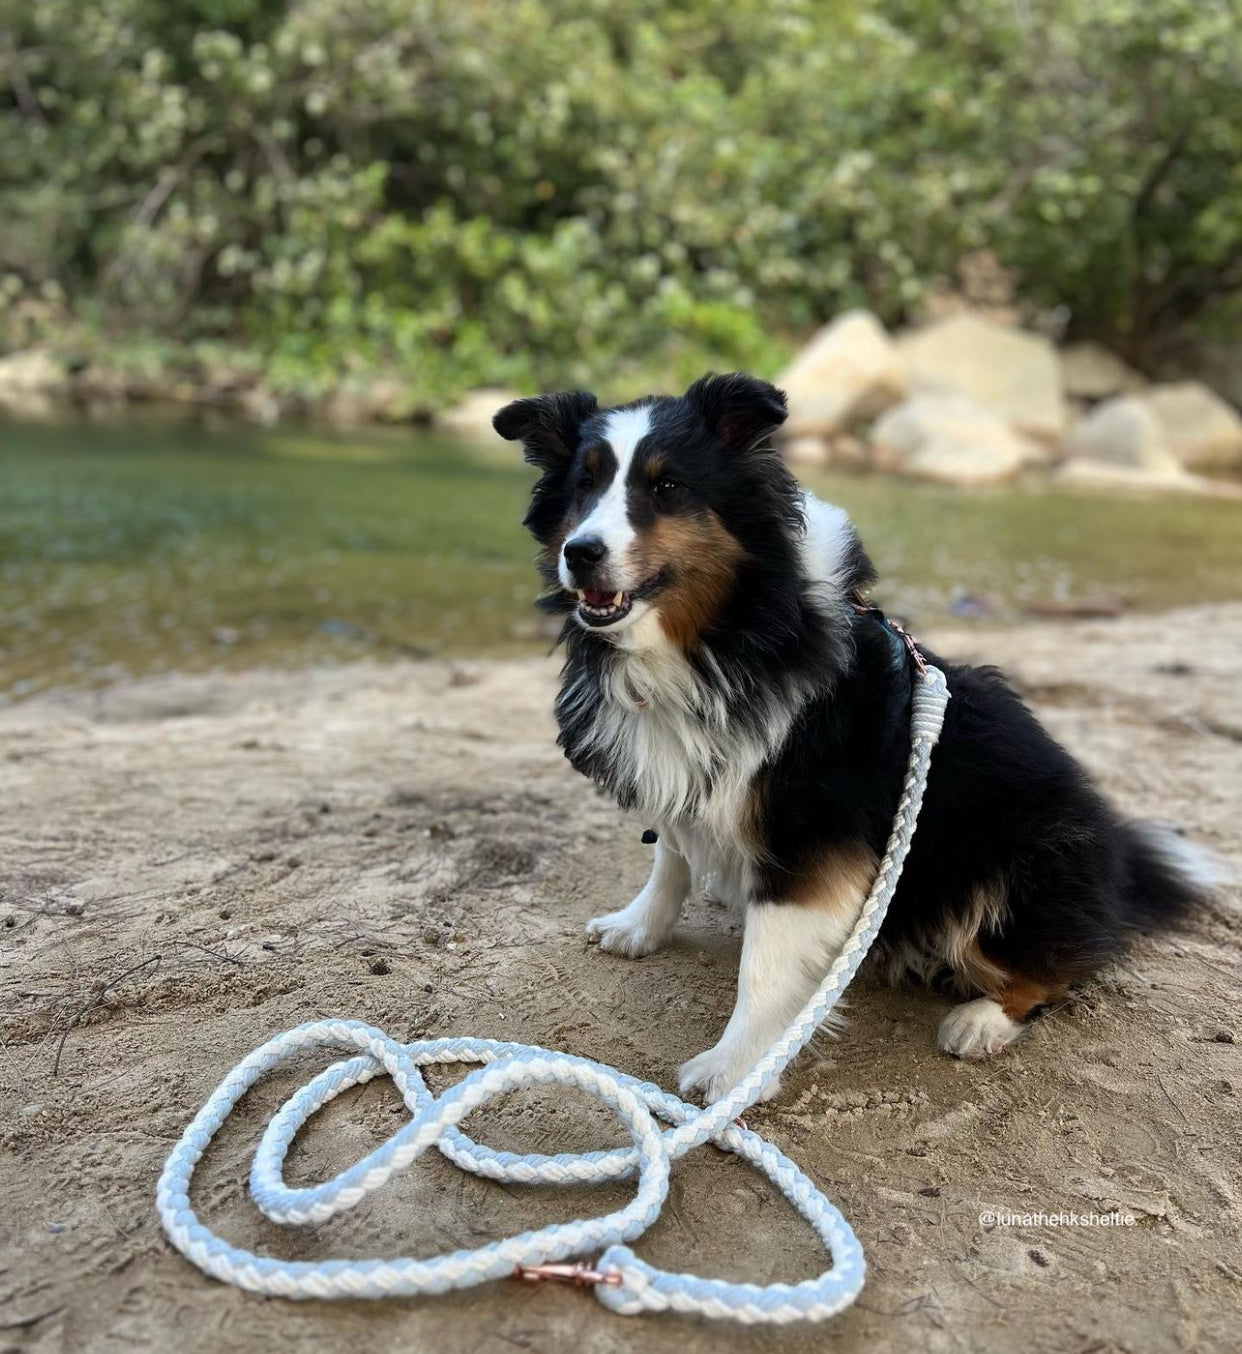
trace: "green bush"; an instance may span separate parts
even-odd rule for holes
[[[798,334],[847,305],[862,304],[897,322],[970,251],[990,247],[1013,272],[1021,300],[1068,307],[1072,330],[1117,342],[1140,360],[1151,343],[1199,320],[1242,286],[1242,19],[1233,0],[888,0],[732,0],[184,0],[0,0],[0,102],[5,152],[0,172],[0,333],[10,346],[47,335],[111,353],[145,345],[170,362],[208,353],[263,366],[278,387],[316,392],[357,373],[396,372],[416,403],[434,403],[471,384],[593,382],[613,391],[688,376],[709,365],[775,369]]]

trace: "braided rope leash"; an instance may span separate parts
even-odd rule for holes
[[[850,937],[816,992],[776,1043],[726,1096],[704,1109],[597,1062],[523,1044],[460,1037],[399,1043],[361,1021],[319,1020],[279,1034],[242,1060],[211,1095],[167,1158],[157,1189],[157,1209],[172,1245],[207,1274],[251,1292],[293,1298],[366,1298],[444,1293],[506,1276],[554,1277],[594,1286],[597,1298],[614,1312],[675,1311],[753,1324],[824,1320],[851,1305],[864,1284],[865,1264],[861,1247],[844,1217],[789,1157],[735,1120],[806,1045],[843,993],[877,936],[911,843],[949,695],[943,674],[931,665],[915,673],[909,763],[889,840],[874,883]],[[268,1218],[286,1224],[322,1222],[357,1203],[433,1146],[462,1169],[490,1179],[526,1184],[598,1183],[638,1175],[632,1201],[610,1214],[550,1226],[436,1257],[292,1262],[261,1256],[232,1246],[198,1221],[188,1197],[194,1170],[210,1142],[246,1091],[277,1065],[304,1051],[326,1047],[349,1052],[295,1093],[269,1122],[254,1158],[250,1178],[251,1197]],[[743,1158],[772,1181],[818,1234],[833,1262],[819,1277],[791,1285],[734,1283],[656,1270],[627,1247],[656,1220],[666,1198],[671,1162],[708,1141]],[[542,1084],[578,1088],[611,1108],[630,1134],[630,1147],[574,1154],[516,1154],[479,1145],[456,1127],[472,1111],[508,1090]],[[385,1074],[391,1077],[410,1111],[411,1119],[382,1145],[325,1184],[296,1190],[283,1184],[282,1166],[295,1135],[317,1111],[348,1088]],[[437,1098],[431,1094],[419,1069],[446,1062],[481,1065]],[[595,1268],[559,1263],[605,1248]]]

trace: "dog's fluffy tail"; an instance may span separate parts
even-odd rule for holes
[[[1153,929],[1169,925],[1184,917],[1195,905],[1205,901],[1226,878],[1222,863],[1208,850],[1184,838],[1174,828],[1158,823],[1134,822],[1125,826],[1127,879],[1125,921],[1139,929]]]

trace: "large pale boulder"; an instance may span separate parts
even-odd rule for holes
[[[1158,424],[1170,449],[1183,466],[1196,468],[1242,464],[1242,420],[1232,407],[1201,382],[1187,381],[1154,386],[1141,397]]]
[[[31,349],[16,352],[0,357],[0,389],[39,390],[55,389],[64,385],[67,378],[64,367],[48,351],[41,349]]]
[[[1069,345],[1058,352],[1064,391],[1069,398],[1094,403],[1119,395],[1133,393],[1143,389],[1146,383],[1143,377],[1114,353],[1096,343],[1085,342]]]
[[[1070,459],[1099,461],[1155,473],[1178,473],[1183,468],[1168,446],[1160,424],[1142,399],[1134,396],[1119,396],[1102,403],[1071,430],[1064,444],[1065,453]]]
[[[957,393],[994,412],[1017,430],[1048,445],[1058,443],[1068,422],[1060,366],[1054,346],[1043,337],[1003,325],[966,312],[903,335],[897,345],[907,365],[911,390],[915,393]]]
[[[437,415],[434,421],[435,428],[463,436],[491,441],[497,437],[492,424],[493,417],[502,407],[520,397],[517,393],[499,387],[486,387],[471,391],[454,407]]]
[[[902,398],[905,390],[904,368],[895,345],[875,316],[860,310],[845,313],[819,331],[774,381],[788,395],[789,417],[782,431],[791,440],[809,436],[825,437],[847,430],[859,422],[871,419]]]
[[[1017,433],[997,414],[959,395],[928,394],[917,396],[887,411],[877,422],[872,432],[873,461],[876,467],[924,479],[966,486],[998,485],[1013,479],[1026,465],[1043,460],[1043,450]]]
[[[19,417],[42,418],[53,412],[55,397],[65,395],[68,379],[65,367],[44,349],[30,349],[0,357],[0,409]]]

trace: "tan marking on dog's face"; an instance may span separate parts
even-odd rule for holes
[[[788,901],[810,907],[847,910],[851,915],[870,893],[878,868],[878,859],[870,849],[861,843],[843,843],[821,852],[812,858],[795,874],[784,894]]]
[[[651,600],[663,632],[670,641],[688,653],[698,646],[701,634],[712,624],[735,585],[738,569],[744,557],[743,549],[714,512],[707,510],[688,516],[661,516],[641,533],[635,544],[635,575],[648,580],[667,570],[672,582]]]

